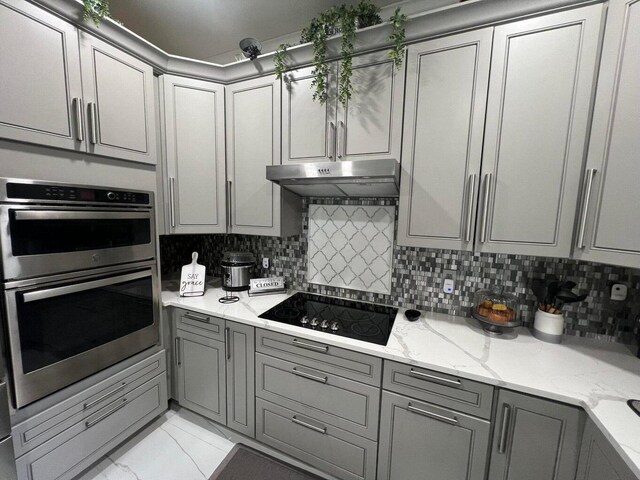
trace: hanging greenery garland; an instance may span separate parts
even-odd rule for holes
[[[389,55],[393,62],[396,69],[400,68],[403,62],[405,49],[404,45],[405,33],[405,25],[407,18],[406,14],[400,14],[400,8],[398,7],[390,19],[393,29],[392,33],[389,38],[392,43],[392,48]]]
[[[107,17],[111,17],[109,5],[109,0],[83,0],[83,19],[86,21],[92,21],[98,28],[103,18]]]

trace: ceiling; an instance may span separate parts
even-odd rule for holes
[[[245,37],[254,37],[261,41],[272,39],[301,30],[320,12],[336,4],[356,4],[358,0],[110,0],[111,15],[127,28],[171,54],[199,59],[211,59],[223,53],[238,50],[238,42]],[[398,0],[372,0],[379,6],[390,5]]]

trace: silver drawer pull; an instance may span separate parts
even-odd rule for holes
[[[454,425],[458,425],[458,421],[456,417],[449,417],[424,410],[413,406],[409,402],[407,409],[412,412],[418,414],[440,421]]]
[[[502,420],[501,431],[499,439],[498,451],[500,454],[504,454],[506,450],[506,445],[509,427],[509,423],[511,414],[511,408],[509,404],[505,404],[503,410],[503,415]]]
[[[432,380],[432,381],[454,386],[459,387],[461,386],[461,382],[458,380],[452,380],[445,378],[417,371],[413,369],[410,369],[410,375],[420,378]]]
[[[326,434],[326,427],[318,427],[305,422],[300,420],[294,415],[291,419],[292,422],[299,425],[307,428],[322,434]]]
[[[122,382],[122,384],[116,388],[109,392],[94,400],[90,402],[84,403],[83,408],[85,410],[89,409],[95,405],[99,403],[105,399],[108,398],[121,391],[126,387],[126,382]]]
[[[86,428],[90,428],[110,416],[117,411],[124,407],[127,403],[127,399],[123,398],[121,402],[113,408],[108,411],[94,420],[84,422],[86,427]]]
[[[185,313],[183,316],[186,318],[200,322],[209,324],[209,318],[207,317],[202,317],[189,313]]]
[[[328,380],[328,377],[324,376],[324,377],[311,374],[301,371],[297,370],[297,368],[293,367],[292,373],[295,375],[310,379],[318,382],[326,384]]]
[[[325,345],[321,346],[316,345],[303,342],[302,342],[297,339],[293,339],[293,345],[297,346],[298,347],[320,352],[325,353],[327,353],[329,347]]]

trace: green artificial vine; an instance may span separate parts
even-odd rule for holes
[[[403,43],[405,38],[405,25],[408,17],[404,14],[400,13],[400,8],[398,7],[390,19],[393,29],[389,39],[392,43],[392,48],[389,55],[396,69],[399,69],[402,65],[404,58],[405,48]]]
[[[83,0],[83,19],[86,21],[92,21],[98,28],[103,18],[107,17],[111,17],[109,5],[109,0]]]
[[[287,49],[292,46],[288,43],[280,44],[274,55],[274,60],[276,79],[281,79],[283,74],[287,69],[286,61],[287,57]]]
[[[351,82],[352,70],[352,57],[354,49],[354,45],[356,26],[356,12],[352,9],[345,8],[340,18],[340,25],[342,33],[341,54],[342,61],[340,71],[338,91],[338,99],[342,105],[346,106],[352,95],[353,87]]]

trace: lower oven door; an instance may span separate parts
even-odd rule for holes
[[[96,275],[7,289],[4,293],[15,406],[19,408],[82,379],[158,343],[159,339],[159,283],[155,265],[146,265],[145,267]]]

